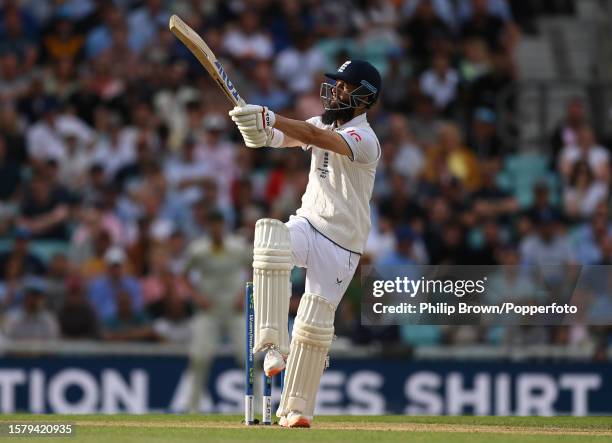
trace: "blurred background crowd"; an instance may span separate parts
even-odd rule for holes
[[[596,133],[589,119],[588,103],[576,96],[565,103],[565,116],[543,144],[530,149],[517,143],[520,126],[500,134],[497,99],[519,79],[514,53],[523,36],[537,33],[537,14],[574,15],[575,2],[502,0],[243,0],[219,1],[189,0],[3,0],[0,9],[0,309],[2,333],[7,339],[83,339],[185,342],[189,336],[190,316],[220,303],[240,314],[243,282],[249,278],[253,225],[262,216],[285,220],[297,209],[307,182],[309,152],[245,148],[227,115],[230,106],[191,54],[167,31],[168,16],[176,12],[198,31],[221,60],[244,99],[293,118],[306,119],[322,112],[318,89],[324,73],[352,57],[374,62],[383,75],[383,95],[368,117],[383,145],[372,204],[373,229],[361,264],[509,264],[604,265],[612,261],[612,226],[610,222],[610,151],[605,134]],[[485,327],[360,327],[359,271],[338,311],[337,334],[360,345],[378,341],[399,349],[440,344],[485,343],[611,344],[611,328],[525,328],[512,334],[489,334]],[[228,265],[233,267],[231,291],[211,288],[210,280],[224,276]],[[303,288],[303,271],[293,274],[294,308]]]

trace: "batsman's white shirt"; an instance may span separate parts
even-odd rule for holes
[[[307,219],[316,230],[341,247],[353,253],[361,254],[365,246],[371,226],[370,215],[370,201],[374,184],[376,168],[381,154],[380,144],[364,113],[338,127],[323,124],[319,115],[306,121],[317,127],[336,131],[343,137],[352,153],[350,157],[309,145],[302,146],[304,150],[311,149],[312,154],[308,185],[302,199],[302,206],[297,210],[296,214]]]

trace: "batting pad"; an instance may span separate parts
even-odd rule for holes
[[[268,344],[278,346],[280,352],[286,355],[289,351],[288,320],[289,302],[291,291],[290,274],[292,267],[290,234],[288,229],[281,221],[273,219],[259,219],[256,224],[255,230],[253,272],[254,288],[255,325],[254,352],[262,351]]]
[[[333,305],[321,296],[306,293],[301,298],[296,319],[294,324],[290,352],[287,365],[285,381],[280,404],[277,415],[282,417],[291,411],[299,412],[311,418],[313,416],[316,397],[327,354],[331,345],[334,332],[333,326],[335,309]]]

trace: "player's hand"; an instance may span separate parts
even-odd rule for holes
[[[247,147],[252,148],[258,148],[267,146],[269,138],[267,131],[263,130],[249,129],[251,128],[243,129],[239,128],[244,141]]]
[[[249,104],[242,107],[238,106],[228,113],[232,119],[241,131],[244,129],[249,129],[264,130],[272,128],[274,126],[276,118],[274,112],[270,111],[266,106],[252,105]]]
[[[273,112],[264,107],[256,105],[248,105],[241,107],[235,107],[229,114],[241,133],[247,147],[254,148],[269,146],[273,135],[271,125],[264,124],[264,122],[275,121],[275,117]]]

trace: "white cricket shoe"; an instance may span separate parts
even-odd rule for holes
[[[279,426],[283,427],[292,428],[310,428],[311,424],[311,419],[304,415],[298,412],[291,411],[287,416],[284,416],[279,419]]]
[[[285,358],[277,349],[271,348],[266,353],[263,366],[266,376],[271,377],[276,375],[285,369],[286,365],[286,361]]]

